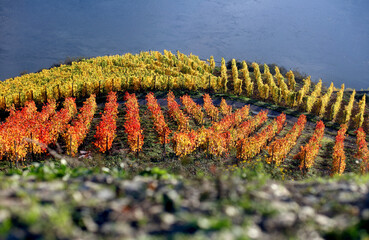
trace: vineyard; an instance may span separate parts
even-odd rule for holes
[[[214,101],[209,94],[203,94],[194,100],[190,95],[175,96],[170,90],[167,95],[158,99],[151,91],[139,100],[134,93],[125,93],[122,101],[118,103],[117,92],[110,92],[107,96],[105,102],[97,106],[95,94],[87,98],[78,109],[74,98],[68,97],[58,107],[55,100],[51,100],[38,111],[34,102],[30,101],[18,110],[12,109],[9,115],[0,127],[0,155],[4,167],[23,165],[36,159],[46,159],[48,155],[47,148],[58,149],[60,153],[93,162],[95,157],[106,155],[125,157],[135,160],[133,171],[149,166],[171,166],[176,172],[183,168],[183,163],[190,161],[195,175],[198,170],[204,171],[216,167],[230,171],[257,163],[264,163],[271,172],[281,171],[277,177],[300,178],[310,175],[326,176],[348,172],[358,172],[365,173],[369,171],[367,144],[363,128],[359,128],[355,137],[349,136],[345,143],[347,125],[343,124],[338,132],[333,129],[327,130],[323,122],[309,123],[303,113],[298,118],[289,116],[287,121],[286,114],[276,112],[269,114],[268,110],[252,111],[250,105],[237,101],[230,106],[225,99]],[[143,164],[137,167],[137,163]]]
[[[221,60],[219,67],[212,56],[205,62],[196,56],[166,51],[91,58],[13,78],[0,83],[0,236],[15,239],[97,239],[143,239],[188,238],[195,234],[200,239],[311,239],[316,236],[331,239],[357,239],[368,234],[368,185],[369,159],[368,140],[369,122],[366,95],[347,90],[343,83],[338,89],[332,84],[326,87],[321,79],[315,84],[309,77],[271,65]]]
[[[3,121],[0,126],[0,154],[4,167],[21,164],[38,159],[48,158],[48,147],[72,157],[93,158],[102,154],[117,155],[144,162],[142,167],[171,162],[175,169],[179,163],[189,162],[202,166],[202,171],[208,171],[212,165],[230,170],[257,162],[264,162],[269,169],[277,169],[293,178],[297,175],[316,174],[323,176],[351,172],[367,172],[369,168],[365,149],[368,121],[365,94],[356,101],[356,92],[346,93],[344,85],[337,90],[332,83],[327,89],[320,80],[317,84],[312,83],[309,76],[303,79],[297,79],[291,70],[283,75],[277,66],[271,67],[267,65],[240,63],[233,59],[229,64],[231,68],[227,69],[224,58],[218,68],[212,56],[206,63],[194,55],[174,54],[168,51],[161,52],[142,52],[136,55],[110,56],[94,58],[6,80],[0,84],[0,106],[3,110]],[[250,108],[261,103],[264,108],[251,112]],[[273,106],[278,112],[269,115],[268,108],[273,113]],[[287,119],[283,111],[292,114]],[[235,102],[232,107],[227,101]],[[352,134],[346,139],[347,131]]]

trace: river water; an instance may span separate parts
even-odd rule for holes
[[[69,57],[109,55],[122,54],[129,52],[135,53],[148,50],[178,50],[187,54],[192,53],[205,60],[212,54],[218,62],[222,56],[227,60],[233,58],[264,63],[275,63],[289,69],[295,69],[312,76],[313,82],[321,78],[328,84],[331,80],[337,86],[344,82],[349,88],[364,89],[369,88],[369,0],[241,0],[136,0],[132,1],[116,0],[62,0],[0,0],[0,80],[16,76],[24,71],[34,72],[62,61]]]

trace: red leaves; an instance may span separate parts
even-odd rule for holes
[[[347,126],[346,124],[342,124],[340,129],[337,133],[333,154],[332,157],[333,157],[332,170],[332,175],[337,174],[341,175],[344,171],[346,165],[345,161],[346,157],[345,155],[344,146],[345,134],[347,130]]]
[[[89,130],[91,122],[97,108],[95,96],[93,93],[84,103],[83,107],[80,110],[80,114],[72,122],[72,124],[67,126],[67,131],[63,135],[67,148],[67,153],[73,156],[78,152],[78,148],[83,142]]]
[[[276,166],[279,166],[296,143],[297,138],[300,136],[305,127],[306,121],[306,116],[302,114],[289,132],[282,138],[277,139],[270,144],[267,148],[269,155],[268,159],[267,157],[267,162],[270,163],[272,162],[276,164]]]
[[[110,149],[112,146],[113,141],[116,135],[116,121],[118,117],[118,108],[119,104],[117,102],[117,97],[115,92],[110,92],[107,97],[107,101],[105,105],[104,112],[102,116],[95,135],[95,140],[94,144],[98,149],[99,151],[103,153]]]
[[[143,140],[144,138],[142,134],[143,130],[141,130],[139,111],[139,109],[137,99],[134,93],[130,94],[126,91],[125,98],[126,102],[125,104],[126,108],[125,123],[124,125],[126,134],[127,134],[128,143],[130,148],[132,152],[138,152],[142,150],[142,147],[144,142]]]
[[[362,127],[361,127],[355,132],[357,136],[356,144],[357,142],[357,152],[355,155],[355,157],[361,159],[362,161],[361,166],[360,168],[362,173],[367,173],[369,170],[369,151],[367,145],[366,138],[366,134]]]
[[[180,98],[180,99],[184,107],[186,112],[194,117],[194,118],[198,124],[202,124],[204,115],[202,111],[202,107],[194,102],[190,96],[186,95],[185,95],[181,97]]]
[[[268,141],[272,140],[277,133],[280,132],[284,125],[286,118],[285,114],[281,113],[277,118],[273,120],[273,122],[266,127],[259,133],[256,135],[248,138],[242,139],[237,142],[237,157],[243,159],[244,161],[249,160],[258,154],[259,154],[262,149],[267,145]]]
[[[188,121],[188,117],[186,116],[185,115],[181,109],[180,111],[179,104],[175,101],[175,97],[174,94],[170,91],[169,91],[167,99],[168,109],[169,114],[171,118],[172,118],[177,122],[178,126],[178,130],[182,131],[186,131],[187,130],[189,125]]]
[[[207,114],[207,115],[211,117],[212,121],[217,121],[218,119],[219,112],[218,108],[213,105],[212,100],[209,95],[210,94],[205,94],[203,95],[203,99],[204,103],[203,106]]]
[[[159,137],[160,142],[161,144],[168,143],[169,143],[170,139],[169,140],[169,135],[171,131],[165,122],[165,121],[161,108],[157,102],[155,98],[153,93],[150,93],[146,95],[146,97],[148,110],[151,112],[153,121],[154,123],[154,127]]]
[[[323,122],[324,121],[318,121],[313,135],[305,146],[301,146],[301,149],[299,153],[294,156],[294,159],[299,159],[300,161],[300,167],[299,165],[300,170],[304,171],[305,172],[306,171],[313,166],[314,162],[315,159],[319,151],[320,147],[320,142],[324,136],[324,132],[325,126]]]

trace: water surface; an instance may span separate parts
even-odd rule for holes
[[[227,60],[232,58],[278,64],[290,69],[297,69],[312,76],[314,81],[322,78],[324,82],[333,81],[337,86],[345,82],[347,87],[360,89],[369,87],[369,0],[312,0],[308,1],[296,0],[245,0],[241,1],[231,0],[226,1],[216,0],[185,0],[181,1],[165,0],[137,0],[133,1],[111,0],[65,0],[61,1],[51,0],[0,0],[0,81],[18,75],[23,71],[33,72],[64,60],[69,57],[109,55],[150,50],[178,50],[187,54],[192,53],[205,60],[212,54],[218,62],[222,56]]]

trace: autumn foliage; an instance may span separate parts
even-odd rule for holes
[[[286,119],[286,115],[282,113],[282,114],[277,117],[273,121],[273,122],[266,126],[264,129],[254,136],[248,138],[242,139],[237,142],[237,157],[245,161],[250,160],[255,156],[260,153],[260,152],[268,143],[270,141],[275,137],[275,135],[281,131],[284,125]]]
[[[369,171],[369,151],[367,145],[366,138],[366,134],[364,130],[360,127],[355,133],[356,133],[356,140],[357,148],[357,152],[355,156],[356,158],[361,159],[361,166],[360,168],[362,173],[368,173]]]
[[[125,98],[126,102],[125,103],[126,111],[124,127],[125,128],[125,132],[127,135],[127,140],[131,151],[136,152],[140,152],[144,143],[144,137],[142,134],[143,130],[141,128],[139,112],[139,108],[138,104],[137,99],[134,93],[130,94],[126,91]]]
[[[103,115],[101,116],[101,120],[97,128],[95,136],[95,140],[94,145],[99,151],[103,153],[111,149],[113,141],[116,136],[116,123],[118,116],[118,108],[119,104],[117,102],[117,97],[115,92],[110,92],[107,97],[107,100],[105,106]]]
[[[346,158],[345,154],[344,147],[345,134],[347,130],[347,126],[346,124],[342,124],[340,129],[337,133],[334,149],[333,147],[333,152],[332,159],[333,157],[332,167],[332,171],[331,172],[333,176],[333,174],[337,174],[341,175],[344,172],[346,164],[345,160]]]
[[[72,123],[67,126],[67,131],[63,135],[64,140],[66,144],[67,149],[67,153],[70,155],[75,156],[78,151],[78,147],[82,144],[90,128],[91,122],[95,113],[97,107],[96,103],[96,99],[93,93],[84,103],[83,107],[79,111],[79,115],[74,119],[73,119]]]
[[[146,98],[148,110],[151,112],[152,120],[153,118],[154,127],[158,135],[161,144],[168,143],[169,143],[170,139],[169,140],[169,135],[171,131],[165,121],[163,113],[159,104],[158,104],[156,99],[153,93],[150,93],[146,95]]]
[[[302,114],[298,119],[296,123],[294,124],[292,128],[284,137],[277,139],[270,144],[267,148],[267,150],[269,154],[269,156],[266,161],[269,163],[275,163],[276,166],[279,166],[285,158],[292,148],[292,147],[296,145],[297,138],[300,136],[305,127],[306,121],[306,116]]]
[[[305,172],[313,166],[314,162],[315,159],[319,151],[320,147],[320,143],[324,135],[324,131],[325,127],[323,121],[318,121],[316,125],[316,127],[312,137],[310,138],[308,143],[304,146],[301,146],[299,153],[294,156],[294,159],[296,159],[300,160],[300,167],[299,165],[300,170],[304,171]]]

